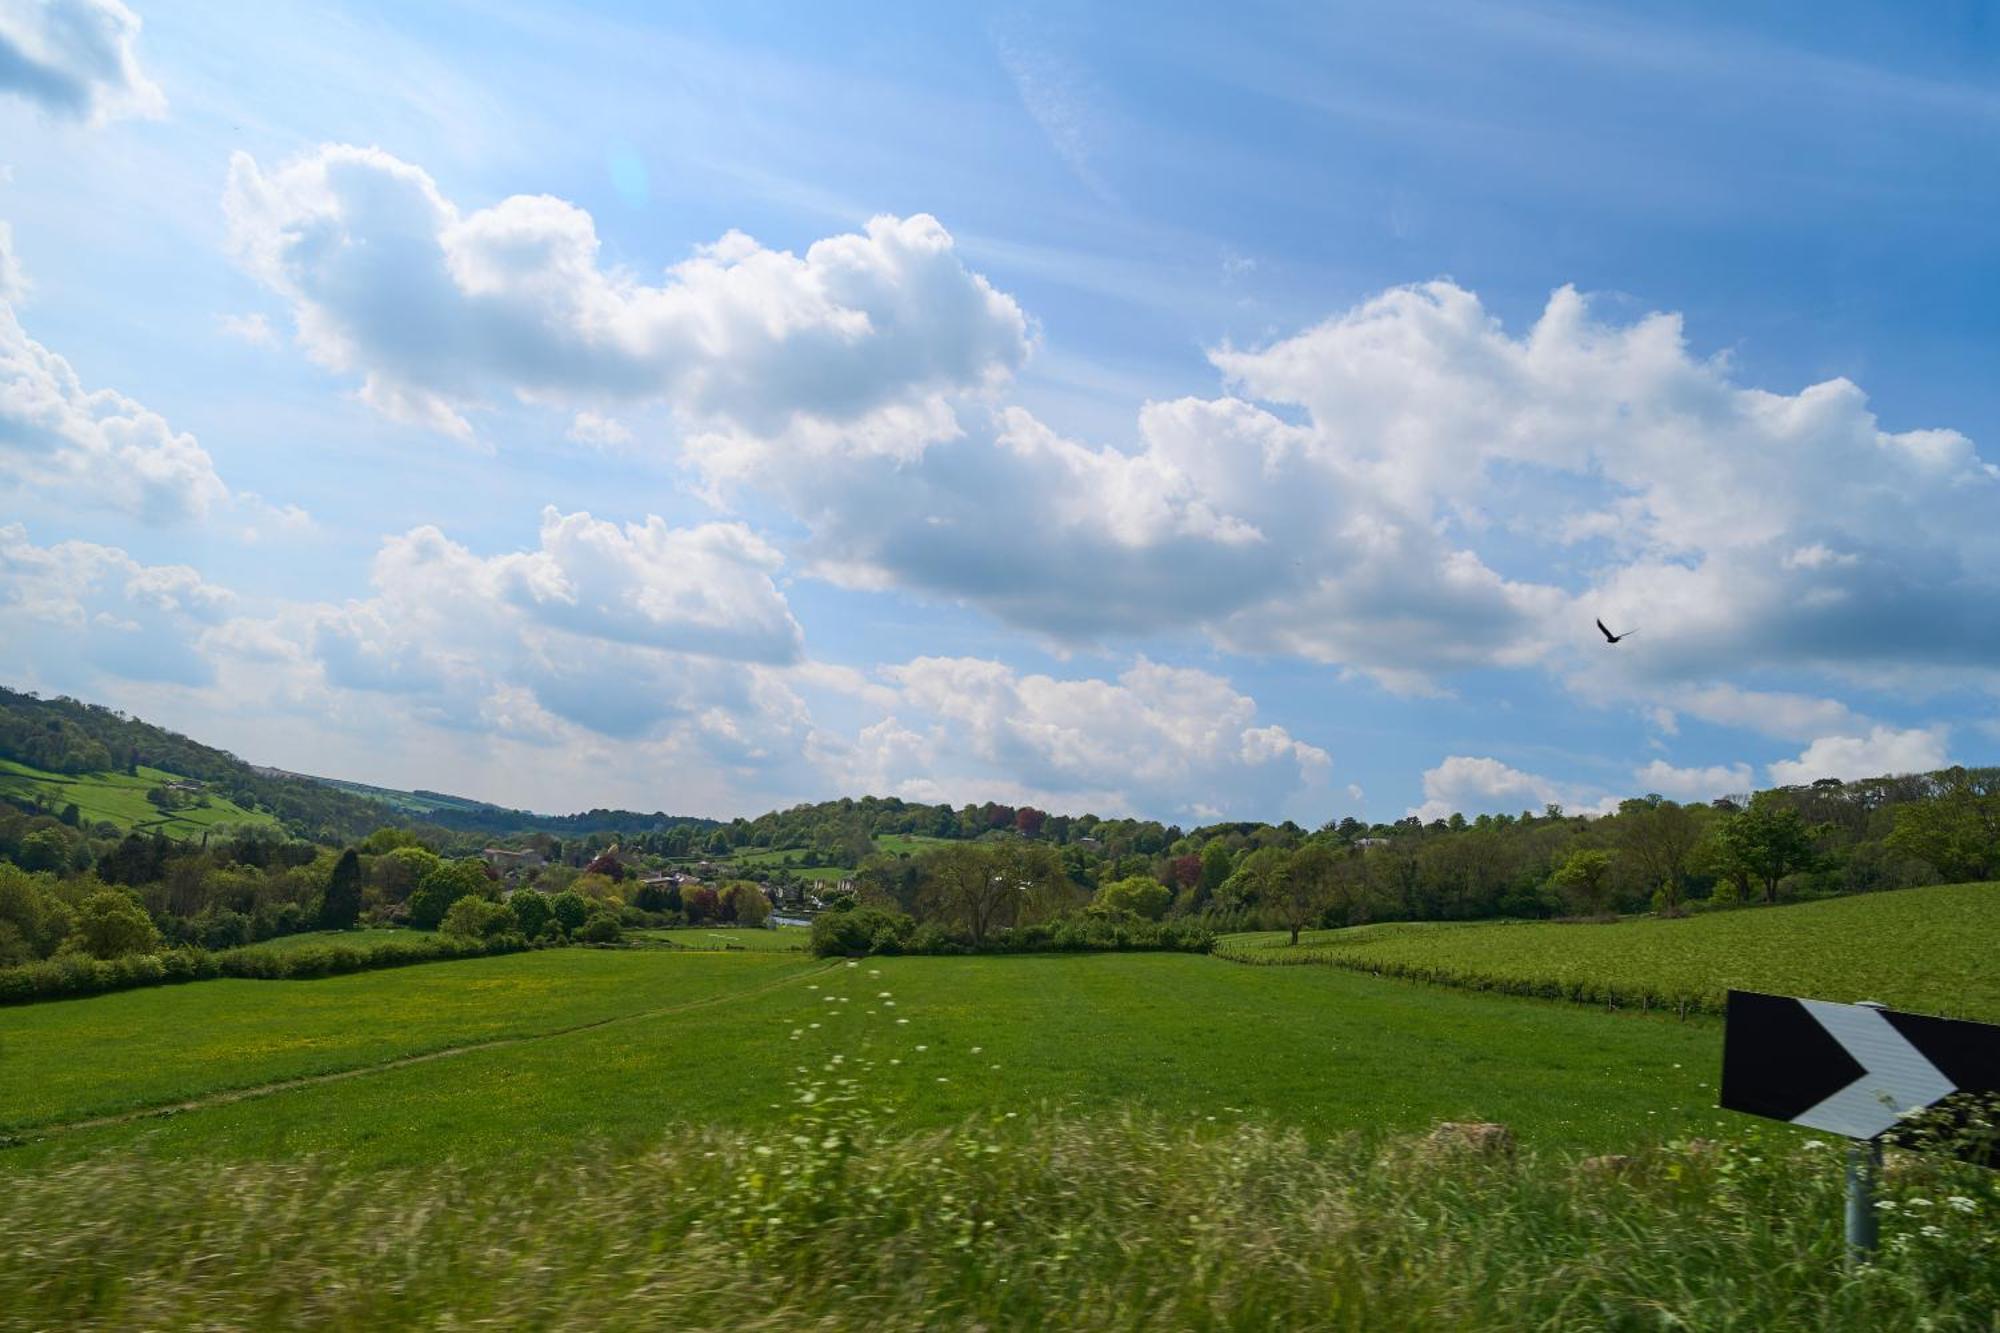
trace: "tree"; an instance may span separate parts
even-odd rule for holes
[[[426,876],[441,864],[441,859],[427,848],[411,845],[395,847],[374,859],[372,870],[375,884],[383,900],[390,903],[400,903],[407,900]]]
[[[1090,906],[1091,912],[1108,914],[1126,913],[1149,920],[1159,920],[1173,899],[1172,890],[1149,876],[1133,876],[1106,884],[1099,889]]]
[[[358,853],[349,847],[334,864],[322,902],[320,923],[321,929],[336,930],[352,929],[358,922],[362,903],[361,868]]]
[[[476,858],[464,858],[454,861],[442,862],[426,873],[409,899],[409,921],[414,926],[427,929],[438,926],[454,902],[464,897],[485,895],[491,887],[483,863]]]
[[[2000,861],[2000,797],[1978,794],[1966,779],[1965,769],[1954,769],[1944,775],[1943,789],[1934,799],[1913,801],[1894,807],[1894,825],[1885,842],[1892,851],[1927,862],[1947,881],[1967,881],[1986,878]]]
[[[1773,792],[1761,792],[1753,796],[1747,808],[1725,820],[1718,833],[1720,846],[1730,865],[1762,884],[1766,903],[1776,903],[1778,883],[1789,874],[1812,868],[1818,862],[1810,831],[1798,811]]]
[[[22,869],[30,871],[61,871],[68,868],[70,853],[70,839],[61,831],[53,827],[44,827],[28,834],[22,840],[14,859]]]
[[[471,939],[488,939],[504,933],[516,925],[516,918],[507,906],[475,896],[465,896],[453,902],[440,923],[441,933]]]
[[[1622,802],[1616,824],[1621,856],[1635,866],[1647,891],[1660,890],[1667,913],[1677,911],[1691,855],[1700,838],[1701,829],[1691,809],[1657,797]]]
[[[549,898],[533,888],[523,888],[515,891],[507,901],[507,906],[514,917],[517,929],[527,938],[532,939],[539,935],[552,916],[552,910]]]
[[[1602,849],[1580,848],[1570,852],[1552,874],[1552,882],[1584,907],[1588,914],[1597,915],[1603,913],[1610,872],[1614,863],[1611,853]]]
[[[1290,944],[1296,945],[1303,928],[1318,921],[1332,901],[1335,888],[1335,860],[1329,849],[1319,844],[1311,844],[1291,853],[1267,891],[1266,898],[1290,932]]]
[[[573,933],[582,927],[589,914],[590,906],[589,901],[575,892],[566,890],[550,899],[549,904],[552,916],[565,931]]]
[[[922,858],[925,877],[924,901],[935,914],[965,928],[976,947],[996,925],[1003,924],[1020,890],[997,871],[983,848],[960,843],[939,849]]]
[[[87,896],[78,907],[71,944],[98,959],[110,959],[157,950],[160,944],[159,932],[139,902],[128,893],[105,887]]]
[[[690,924],[697,924],[716,919],[720,912],[719,896],[715,888],[698,884],[682,890],[682,906]]]
[[[759,886],[747,881],[735,881],[725,887],[720,897],[725,913],[733,918],[737,924],[750,928],[763,928],[771,913],[770,901]]]

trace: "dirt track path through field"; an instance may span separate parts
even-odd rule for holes
[[[598,1028],[686,1012],[764,994],[833,970],[842,964],[837,958],[823,967],[800,972],[754,986],[671,1005],[605,1017],[536,1033],[479,1040],[341,1070],[231,1088],[176,1102],[141,1107],[117,1113],[31,1126],[12,1136],[14,1146],[55,1136],[201,1110],[298,1089],[373,1075],[461,1055],[555,1039]]]

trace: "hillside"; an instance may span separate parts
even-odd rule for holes
[[[395,819],[382,804],[331,788],[312,779],[260,770],[229,753],[113,710],[65,697],[49,699],[0,687],[0,757],[35,773],[26,780],[43,785],[62,778],[92,777],[90,788],[108,790],[121,785],[111,779],[145,770],[202,783],[211,802],[226,801],[242,812],[274,818],[296,834],[322,841],[348,841]]]
[[[1992,965],[2000,950],[2000,883],[1974,883],[1907,889],[1777,907],[1714,912],[1682,919],[1640,918],[1599,925],[1541,922],[1401,923],[1310,933],[1294,948],[1282,932],[1232,936],[1217,951],[1244,963],[1321,964],[1460,986],[1636,1006],[1644,1004],[1719,1010],[1730,988],[1843,1000],[1875,999],[1898,1008],[2000,1021],[2000,974]]]
[[[72,774],[56,773],[0,758],[0,797],[23,805],[36,804],[59,814],[74,804],[80,825],[112,824],[121,832],[155,832],[178,838],[196,837],[207,831],[226,826],[276,826],[279,821],[269,813],[248,809],[217,793],[174,791],[174,785],[187,786],[187,776],[139,764],[131,771]],[[149,799],[148,792],[172,793],[161,800]]]
[[[719,821],[702,817],[599,808],[570,815],[544,814],[424,789],[402,790],[332,778],[295,775],[385,806],[409,822],[420,822],[455,831],[501,836],[544,832],[564,837],[596,833],[654,833],[677,827],[704,830],[719,827]]]

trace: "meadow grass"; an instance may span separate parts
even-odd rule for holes
[[[85,825],[108,821],[122,830],[156,831],[184,839],[221,825],[255,825],[277,827],[278,821],[269,814],[247,810],[217,793],[208,793],[209,806],[164,812],[145,799],[146,789],[179,779],[177,775],[141,765],[136,776],[117,771],[73,775],[48,772],[8,760],[0,760],[0,795],[19,800],[38,799],[54,811],[75,802]]]
[[[1878,1261],[1851,1277],[1841,1267],[1839,1154],[1811,1143],[1663,1144],[1612,1165],[1550,1150],[1476,1153],[1417,1140],[1315,1139],[1261,1121],[1220,1132],[1159,1115],[980,1117],[929,1132],[884,1131],[867,1094],[873,1072],[825,1064],[790,1089],[781,1133],[684,1130],[625,1153],[590,1144],[549,1144],[522,1164],[427,1163],[399,1172],[356,1172],[337,1159],[193,1164],[118,1154],[15,1174],[0,1199],[0,1328],[374,1328],[979,1329],[1697,1329],[1749,1333],[1991,1329],[2000,1301],[2000,1208],[1992,1173],[1942,1159],[1892,1158]]]
[[[784,954],[564,950],[298,983],[212,982],[0,1012],[2,1119],[31,1141],[0,1153],[0,1169],[125,1143],[164,1156],[284,1158],[323,1152],[373,1166],[414,1166],[440,1157],[528,1161],[586,1140],[629,1152],[675,1123],[770,1127],[782,1118],[778,1091],[795,1068],[832,1058],[875,1061],[877,1082],[914,1129],[948,1125],[973,1115],[1046,1107],[1087,1115],[1140,1106],[1180,1123],[1225,1126],[1266,1117],[1316,1135],[1417,1130],[1441,1119],[1501,1120],[1531,1142],[1612,1150],[1743,1122],[1714,1109],[1720,1027],[1389,983],[1322,968],[1250,969],[1187,954],[880,958],[829,968]],[[148,1120],[40,1137],[34,1126],[509,1033],[525,1033],[695,996],[726,996],[705,1008],[403,1066]]]
[[[915,855],[950,844],[952,840],[923,835],[901,834],[877,834],[874,840],[876,849],[883,853],[893,855],[902,854]]]
[[[578,948],[541,951],[296,981],[220,979],[0,1010],[0,1133],[167,1104],[231,1089],[349,1069],[465,1044],[546,1032],[739,992],[811,967],[804,960],[779,954],[739,952],[694,956]]]
[[[810,931],[806,927],[781,926],[771,929],[748,929],[732,927],[689,927],[632,929],[625,933],[630,940],[667,942],[692,950],[715,950],[734,949],[763,952],[803,952],[809,943]]]
[[[1777,907],[1747,908],[1675,919],[1635,918],[1602,924],[1502,922],[1445,926],[1391,924],[1306,934],[1295,948],[1283,932],[1228,936],[1217,943],[1220,956],[1253,963],[1316,963],[1479,989],[1510,990],[1600,1004],[1680,1006],[1719,1011],[1730,988],[1848,1001],[1874,999],[1902,1009],[2000,1021],[2000,883],[1926,887]]]
[[[331,945],[339,945],[363,948],[389,941],[407,941],[430,938],[436,932],[412,928],[390,927],[368,927],[349,930],[310,931],[275,937],[240,947],[241,952],[280,953]]]

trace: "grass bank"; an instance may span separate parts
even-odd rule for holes
[[[1639,918],[1601,924],[1507,922],[1453,925],[1389,924],[1307,934],[1295,948],[1283,932],[1227,936],[1217,944],[1218,955],[1249,964],[1317,964],[1466,988],[1624,1006],[1721,1012],[1729,988],[1848,1001],[1866,998],[1917,1011],[2000,1022],[2000,883],[1927,887],[1778,907],[1747,908],[1677,919]]]
[[[1881,1261],[1852,1280],[1842,1272],[1838,1154],[1808,1146],[1663,1145],[1612,1163],[1552,1152],[1472,1152],[1415,1140],[1321,1142],[1258,1122],[1221,1134],[1157,1116],[981,1118],[926,1132],[886,1131],[834,1066],[792,1093],[787,1132],[680,1131],[629,1155],[578,1145],[542,1154],[529,1170],[437,1164],[395,1173],[355,1173],[336,1160],[185,1165],[123,1154],[15,1176],[0,1194],[0,1327],[462,1327],[908,1330],[945,1328],[1486,1330],[1695,1328],[1720,1331],[1989,1330],[2000,1301],[2000,1223],[1992,1174],[1947,1162],[1897,1159],[1887,1188]]]

